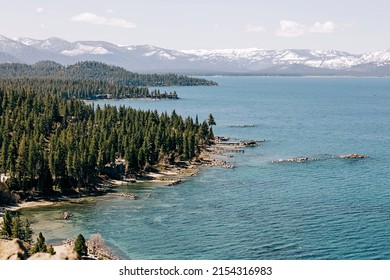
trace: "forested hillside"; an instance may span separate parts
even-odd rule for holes
[[[80,80],[91,80],[107,82],[118,85],[145,86],[182,86],[217,85],[215,82],[203,79],[174,74],[141,74],[130,72],[123,68],[115,66],[111,66],[103,63],[87,61],[74,64],[75,65],[66,66],[50,61],[42,61],[33,65],[13,63],[0,64],[0,78],[48,78],[57,79]]]
[[[65,99],[89,99],[87,100],[114,98],[116,99],[127,98],[166,99],[178,99],[177,93],[175,91],[169,92],[162,91],[155,89],[151,91],[146,87],[127,85],[119,85],[110,83],[106,81],[92,80],[80,80],[76,79],[72,80],[68,79],[48,78],[4,78],[0,80],[0,88],[11,90],[19,90],[17,91],[27,90],[38,93],[43,92],[55,95]]]
[[[200,124],[189,117],[185,119],[173,112],[159,114],[155,111],[143,111],[122,107],[107,106],[94,108],[76,99],[65,99],[44,89],[32,89],[27,86],[14,88],[1,85],[0,91],[0,173],[8,175],[7,186],[2,186],[2,194],[12,190],[36,190],[45,195],[57,190],[67,194],[77,187],[94,188],[104,168],[115,168],[117,160],[123,160],[127,176],[141,173],[148,167],[161,162],[173,163],[176,159],[191,159],[199,153],[202,145],[206,144],[213,135],[212,130],[206,121]]]

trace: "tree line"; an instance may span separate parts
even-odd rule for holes
[[[51,93],[65,99],[80,99],[89,100],[113,98],[115,99],[132,98],[136,99],[140,98],[151,99],[178,99],[177,91],[169,92],[161,92],[157,88],[151,91],[146,87],[127,85],[119,85],[110,83],[106,81],[96,80],[63,79],[43,78],[0,78],[0,88],[19,90],[27,90],[31,92],[42,92]]]
[[[124,162],[124,171],[127,176],[134,176],[161,162],[172,164],[179,160],[190,160],[200,153],[202,145],[207,145],[213,136],[212,127],[214,120],[200,122],[189,117],[183,118],[174,111],[170,114],[164,112],[160,114],[156,111],[142,111],[122,106],[118,107],[106,105],[94,108],[92,104],[86,104],[76,99],[67,100],[44,89],[37,91],[27,86],[16,87],[0,86],[0,173],[6,174],[9,178],[0,190],[0,199],[7,196],[7,191],[22,192],[37,191],[44,195],[49,195],[56,191],[67,194],[78,188],[93,189],[102,174],[108,169],[117,167],[118,162]]]
[[[0,64],[0,78],[49,78],[54,79],[83,80],[87,80],[104,81],[112,84],[121,85],[144,86],[150,86],[154,87],[163,86],[197,86],[202,85],[207,86],[218,85],[214,81],[170,73],[166,74],[141,74],[128,71],[120,67],[108,65],[104,63],[89,61],[79,62],[73,65],[65,66],[52,61],[42,61],[32,65],[17,63],[10,63]]]

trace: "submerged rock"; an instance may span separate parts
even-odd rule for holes
[[[124,197],[129,199],[132,200],[137,200],[139,198],[136,194],[130,193],[111,193],[112,196]]]
[[[179,184],[183,182],[181,181],[183,180],[179,179],[177,180],[176,180],[165,185],[166,186],[174,186]]]
[[[294,162],[301,163],[309,161],[309,158],[307,157],[296,157],[296,158],[280,159],[272,162],[275,163],[281,163]],[[311,160],[316,160],[314,159],[313,159]]]
[[[252,140],[248,141],[241,141],[241,145],[247,147],[257,147],[258,145],[258,144],[255,140]]]
[[[333,159],[359,159],[368,158],[368,156],[358,154],[354,154],[338,155],[323,154],[321,155],[317,155],[314,157],[298,157],[283,159],[275,160],[271,162],[276,163],[302,163],[312,161],[330,160]]]
[[[71,216],[71,214],[70,213],[65,211],[66,212],[62,212],[60,218],[62,220],[68,220]]]
[[[363,155],[357,154],[348,154],[346,155],[341,155],[340,158],[351,159],[355,159],[368,158],[368,157]]]

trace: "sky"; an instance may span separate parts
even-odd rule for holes
[[[0,34],[9,38],[24,37],[39,39],[46,39],[50,37],[57,37],[70,41],[89,40],[106,41],[121,45],[139,45],[148,44],[176,50],[203,49],[207,50],[241,48],[282,49],[302,49],[339,50],[357,54],[373,51],[390,49],[390,0],[353,1],[333,0],[312,1],[306,0],[241,0],[237,1],[221,0],[166,0],[162,1],[152,0],[112,0],[108,1],[96,0],[40,0],[32,1],[10,0],[0,0],[1,5],[0,16]]]

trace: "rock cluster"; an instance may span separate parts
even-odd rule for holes
[[[212,167],[216,166],[224,168],[234,168],[234,165],[231,164],[223,160],[221,160],[213,158],[209,158],[207,159],[202,159],[203,165],[204,166]]]
[[[341,155],[340,158],[351,159],[357,159],[366,158],[368,157],[363,155],[357,154],[348,154],[346,155]]]
[[[318,157],[308,158],[310,157],[298,157],[283,159],[275,160],[271,162],[276,163],[302,163],[310,161],[314,161],[332,159],[358,159],[368,158],[367,156],[358,154],[348,154],[339,156],[335,156],[326,154]]]
[[[231,125],[228,127],[254,127],[257,125],[255,124],[242,124],[238,125]]]
[[[109,250],[104,241],[101,235],[99,233],[91,236],[91,238],[87,241],[88,253],[92,258],[100,260],[115,260],[119,259],[119,257]]]
[[[166,186],[174,186],[179,184],[183,182],[181,181],[183,180],[179,179],[177,180],[176,180],[165,185]]]
[[[123,197],[127,198],[131,200],[137,200],[139,198],[136,194],[130,193],[111,193],[110,195],[114,196]]]
[[[294,162],[301,163],[309,161],[309,158],[307,157],[297,157],[295,158],[281,159],[273,161],[273,163],[277,163]]]

